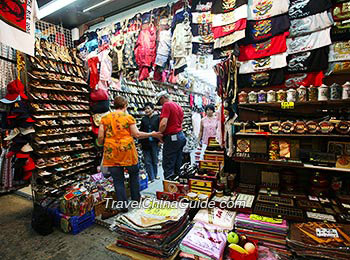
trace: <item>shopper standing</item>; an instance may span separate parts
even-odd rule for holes
[[[131,199],[137,201],[140,199],[139,183],[139,178],[138,155],[133,137],[140,139],[152,137],[160,139],[162,138],[162,134],[158,132],[145,133],[138,130],[136,126],[136,120],[126,112],[128,104],[127,100],[124,97],[118,96],[114,99],[115,111],[108,114],[101,119],[101,124],[99,128],[98,138],[98,142],[100,145],[104,144],[103,166],[108,167],[113,179],[118,205],[123,204],[117,210],[124,212],[127,212],[127,197],[124,183],[125,179],[124,174],[124,169],[128,170],[131,193]]]
[[[169,94],[165,91],[162,91],[156,95],[156,103],[162,105],[162,109],[160,117],[160,121],[159,130],[163,135],[164,146],[163,147],[163,159],[162,164],[164,172],[164,178],[168,180],[170,176],[174,175],[178,175],[180,172],[180,168],[182,165],[183,149],[186,144],[186,139],[182,130],[182,125],[183,121],[184,113],[181,107],[176,103],[170,100]]]
[[[211,104],[205,107],[205,112],[206,116],[201,120],[199,137],[199,141],[202,142],[202,146],[201,159],[203,159],[204,153],[207,147],[209,140],[210,137],[215,137],[218,125],[218,123],[217,119],[214,115],[215,111],[215,106]]]
[[[151,137],[140,140],[140,143],[142,148],[146,170],[149,178],[149,181],[152,182],[158,177],[158,166],[159,144],[159,140],[152,137]],[[159,128],[160,118],[158,114],[154,113],[154,105],[151,103],[145,103],[144,110],[146,115],[142,118],[140,127],[140,131],[147,132],[154,132],[152,131],[158,132]]]

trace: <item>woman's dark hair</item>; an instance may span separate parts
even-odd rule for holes
[[[213,110],[211,111],[215,112],[215,106],[212,104],[210,104],[205,107],[205,112],[209,111],[207,110]]]
[[[128,103],[127,99],[121,96],[117,96],[116,98],[115,96],[114,103],[115,109],[123,109]]]
[[[145,102],[144,109],[146,109],[146,107],[150,107],[153,111],[154,109],[154,104],[150,102],[147,102],[146,104]]]

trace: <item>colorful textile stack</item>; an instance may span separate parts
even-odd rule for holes
[[[201,209],[196,215],[193,220],[195,222],[203,222],[208,224],[212,224],[225,229],[232,230],[234,226],[234,221],[236,216],[236,212],[225,210],[218,208],[215,208],[211,209]]]
[[[291,254],[287,251],[286,244],[286,240],[288,229],[288,224],[286,220],[269,218],[253,214],[238,214],[236,218],[235,225],[237,232],[242,235],[245,235],[249,238],[258,240],[260,244],[274,249],[283,255],[287,255]]]
[[[343,259],[350,259],[350,252],[349,248],[350,242],[350,225],[336,224],[320,223],[311,222],[307,223],[291,224],[290,234],[287,240],[288,245],[298,256],[302,256],[309,260],[312,257],[332,259],[342,260]]]
[[[132,250],[156,257],[159,259],[166,258],[173,256],[177,251],[179,243],[192,227],[189,222],[187,209],[171,207],[166,207],[156,203],[150,207],[140,207],[140,209],[134,209],[126,214],[120,215],[116,218],[115,224],[113,228],[118,234],[117,242],[117,246]]]
[[[215,259],[217,260],[222,259],[226,245],[227,241],[227,233],[230,231],[214,225],[207,224],[203,222],[197,222],[186,236],[181,243],[180,248],[181,251],[180,256],[183,257],[197,259]]]

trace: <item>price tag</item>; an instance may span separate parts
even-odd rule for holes
[[[339,238],[339,235],[336,229],[317,228],[316,229],[316,233],[317,237],[322,237],[335,238]]]
[[[284,109],[294,109],[294,102],[282,102],[281,104],[281,108]]]

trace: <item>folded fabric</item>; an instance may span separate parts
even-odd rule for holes
[[[348,26],[344,26],[336,24],[336,25],[332,27],[331,32],[331,38],[332,42],[342,41],[346,41],[350,40],[350,28],[348,23]]]
[[[219,227],[201,222],[197,222],[183,240],[181,244],[190,248],[213,259],[219,260],[223,255],[227,240],[227,233],[230,231]]]
[[[305,17],[319,13],[323,12],[330,9],[332,7],[332,3],[331,0],[319,0],[315,1],[305,0],[290,0],[289,15],[290,19],[296,19]]]
[[[325,29],[333,25],[334,22],[331,13],[327,11],[324,11],[324,12],[312,15],[304,18],[292,20],[291,22],[290,31],[290,37],[303,36],[301,35],[309,34],[313,32]]]
[[[213,14],[217,14],[229,12],[238,8],[239,7],[248,3],[248,0],[237,0],[233,1],[227,0],[216,0],[214,1],[213,2],[211,11]]]
[[[180,251],[181,249],[180,256],[181,257],[196,259],[203,260],[207,259],[211,259],[210,258],[191,249],[182,245],[180,245]],[[189,253],[189,251],[191,252],[193,253]]]
[[[261,43],[257,43],[246,45],[244,45],[240,46],[240,54],[238,58],[239,61],[244,61],[261,58],[274,55],[281,53],[284,53],[287,49],[286,40],[287,36],[288,38],[289,32],[284,32],[284,33],[276,36],[268,40]]]
[[[335,21],[339,21],[346,20],[350,18],[350,14],[349,3],[348,1],[344,3],[338,3],[333,6],[332,11],[333,17]]]
[[[295,53],[307,51],[319,48],[330,45],[332,43],[331,41],[330,32],[331,28],[329,26],[329,28],[306,35],[292,38],[287,38],[288,54],[293,54]]]
[[[239,42],[243,45],[246,45],[254,43],[258,43],[269,39],[275,36],[283,33],[289,30],[290,26],[290,21],[287,13],[283,15],[281,15],[262,20],[254,21],[255,20],[247,21],[246,37]]]
[[[213,27],[222,26],[226,25],[231,24],[241,19],[247,18],[247,11],[248,5],[243,5],[230,12],[226,13],[214,14],[212,19]]]
[[[214,44],[214,49],[222,48],[233,44],[238,41],[244,38],[245,36],[245,31],[244,29],[242,30],[236,31],[231,34],[228,35],[220,38],[215,39]]]
[[[284,14],[288,12],[289,4],[289,0],[271,0],[267,1],[255,0],[249,0],[248,3],[248,20],[261,20],[265,19],[279,15]]]
[[[315,72],[313,71],[326,70],[328,67],[328,58],[329,48],[330,47],[327,46],[320,48],[310,51],[302,52],[290,55],[287,58],[288,65],[287,69],[288,73]]]
[[[213,224],[215,225],[223,228],[232,230],[234,225],[234,221],[236,214],[236,212],[225,210],[223,210],[219,208],[215,208],[213,209],[201,209],[195,216],[193,220],[196,222],[200,221],[201,222],[209,224]]]
[[[281,85],[285,80],[285,76],[283,67],[279,69],[271,70],[263,72],[254,73],[248,74],[239,74],[238,77],[238,87],[241,88],[255,87],[257,88],[273,86]]]
[[[342,61],[350,60],[350,39],[349,41],[339,42],[334,43],[330,46],[329,57],[329,62]]]
[[[266,71],[274,69],[282,68],[287,66],[287,62],[286,57],[287,59],[287,53],[283,53],[275,55],[268,57],[266,57],[258,59],[246,61],[241,62],[241,65],[239,69],[239,73],[242,74],[259,72]]]
[[[309,86],[311,85],[316,86],[321,86],[323,83],[324,75],[323,71],[318,71],[320,72],[301,73],[295,74],[291,74],[286,76],[286,81],[285,83],[286,87],[290,87]]]
[[[236,31],[242,30],[246,29],[247,22],[247,18],[243,18],[231,24],[230,24],[223,26],[216,27],[212,27],[212,31],[214,36],[214,39],[226,36],[235,32]]]

